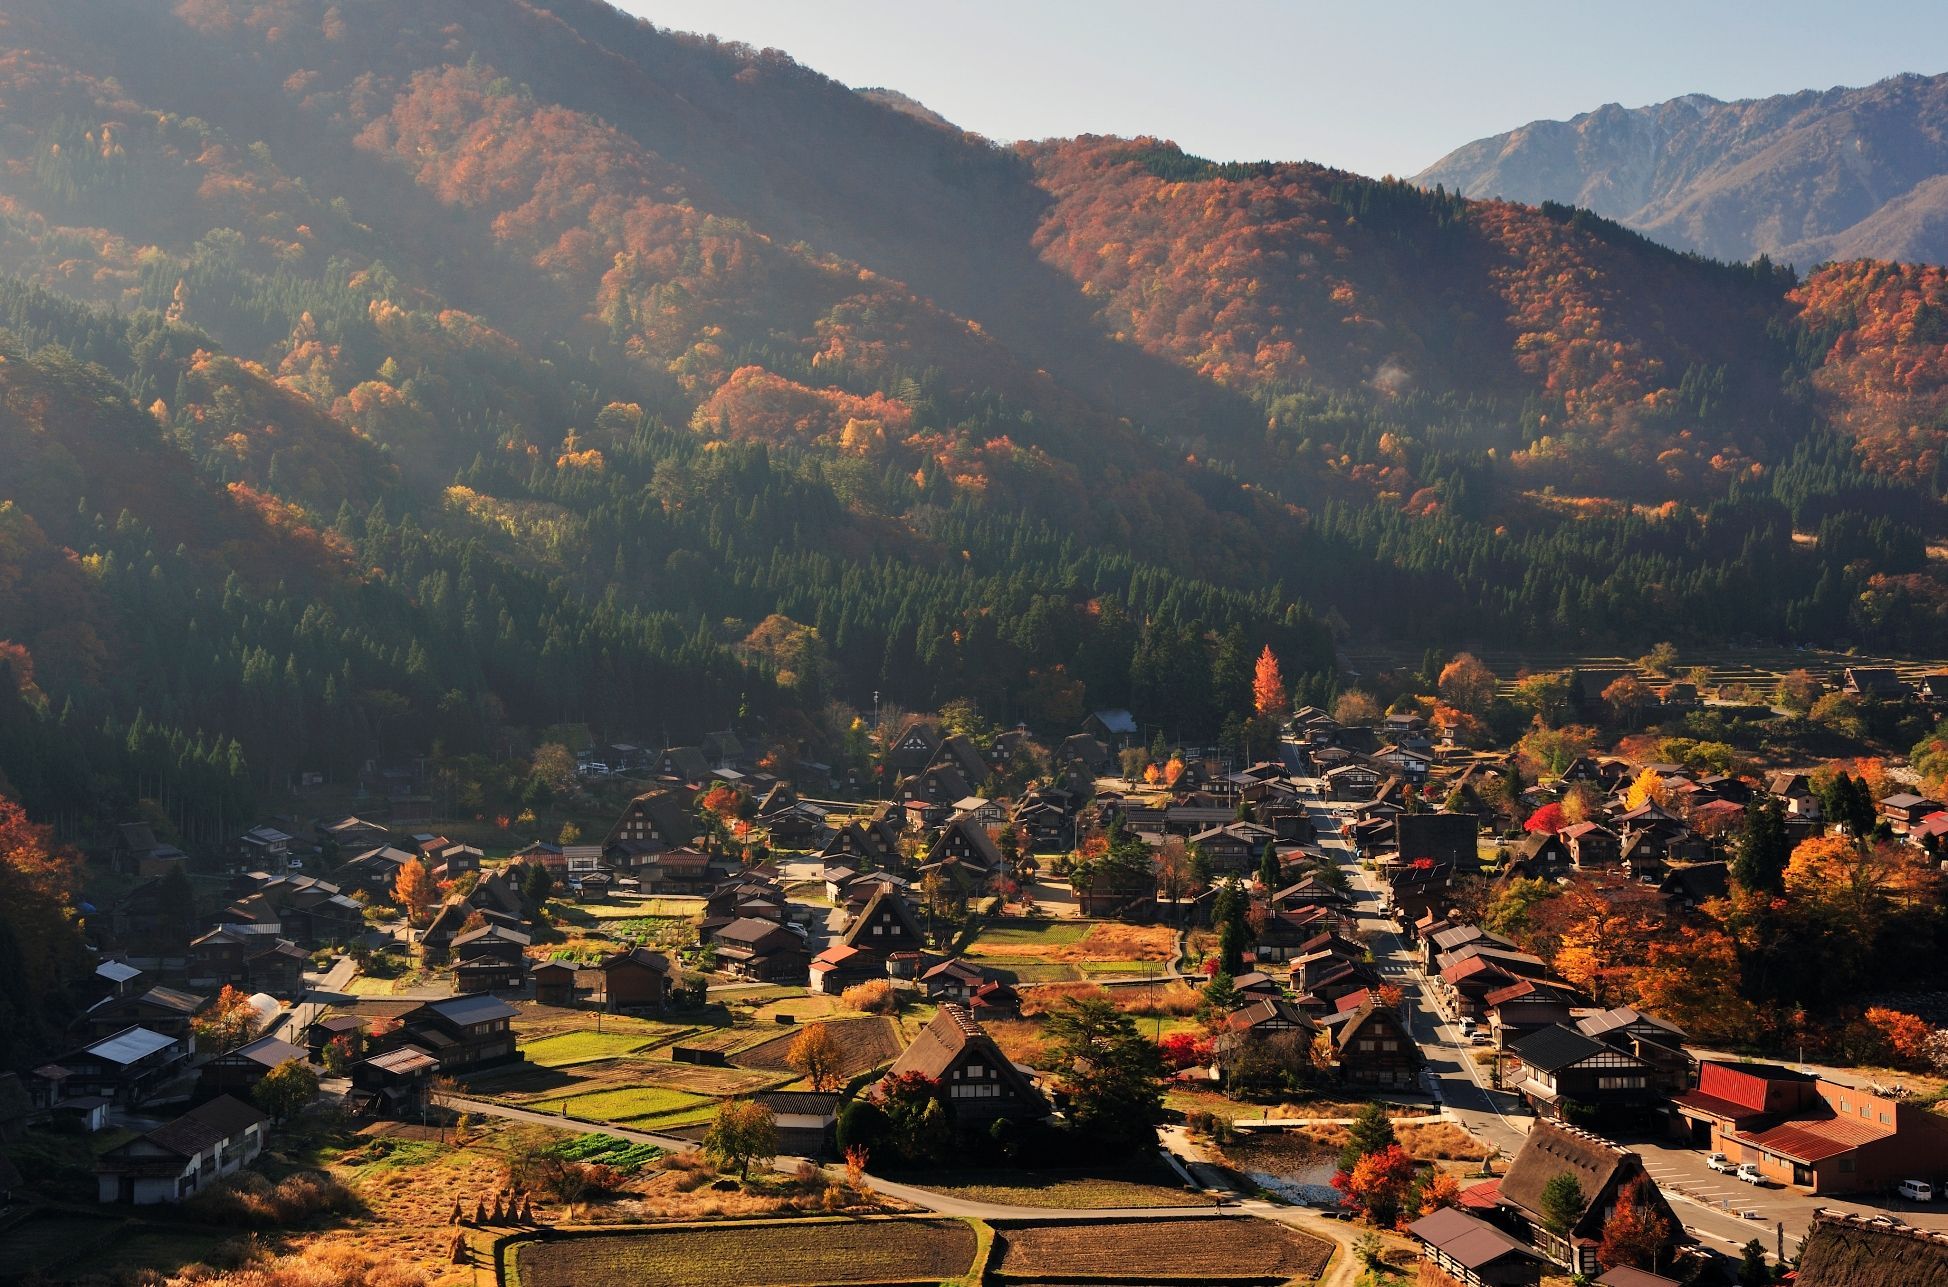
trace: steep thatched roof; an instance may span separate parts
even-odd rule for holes
[[[1589,1133],[1548,1120],[1537,1121],[1503,1177],[1500,1192],[1502,1200],[1540,1223],[1544,1214],[1542,1196],[1545,1186],[1560,1173],[1574,1175],[1586,1204],[1585,1215],[1572,1232],[1586,1234],[1585,1223],[1594,1223],[1594,1210],[1624,1164],[1634,1157],[1628,1151]]]
[[[1806,1239],[1799,1267],[1799,1282],[1820,1287],[1885,1287],[1897,1283],[1904,1287],[1948,1287],[1948,1235],[1878,1222],[1873,1219],[1823,1209],[1816,1211],[1814,1224]]]

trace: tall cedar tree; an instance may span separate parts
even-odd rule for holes
[[[1546,1182],[1541,1193],[1540,1204],[1545,1226],[1558,1236],[1566,1236],[1584,1214],[1588,1204],[1588,1200],[1574,1174],[1565,1170]]]
[[[1791,855],[1791,847],[1785,825],[1783,808],[1777,799],[1755,797],[1747,804],[1731,869],[1733,876],[1743,888],[1754,892],[1777,893],[1783,890],[1784,874]]]
[[[1107,1147],[1131,1150],[1155,1147],[1155,1126],[1163,1119],[1162,1064],[1157,1047],[1138,1033],[1134,1021],[1102,997],[1071,999],[1047,1018],[1046,1029],[1055,1049],[1061,1078],[1070,1096],[1070,1117],[1079,1130]]]
[[[1338,1170],[1350,1173],[1361,1158],[1384,1150],[1397,1143],[1397,1137],[1384,1104],[1368,1101],[1356,1114],[1348,1129],[1348,1140],[1338,1156]]]

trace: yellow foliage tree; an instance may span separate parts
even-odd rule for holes
[[[1662,805],[1668,800],[1668,788],[1663,779],[1647,766],[1633,782],[1626,794],[1626,808],[1635,809],[1650,803]]]

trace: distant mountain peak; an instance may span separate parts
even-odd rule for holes
[[[1698,92],[1632,109],[1612,102],[1565,120],[1540,120],[1458,148],[1416,176],[1414,182],[1480,198],[1500,197],[1532,204],[1549,200],[1581,205],[1675,247],[1738,261],[1763,253],[1805,267],[1824,260],[1869,257],[1928,262],[1948,262],[1948,199],[1934,180],[1948,173],[1948,76],[1902,73],[1863,87],[1840,87],[1729,101]]]

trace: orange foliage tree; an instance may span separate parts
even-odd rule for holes
[[[1396,1142],[1382,1150],[1362,1156],[1351,1170],[1336,1172],[1331,1183],[1342,1193],[1342,1204],[1377,1225],[1390,1226],[1394,1224],[1414,1187],[1416,1169],[1412,1157]]]
[[[394,903],[404,911],[411,922],[417,925],[425,921],[437,896],[437,889],[428,869],[422,860],[416,857],[402,864],[395,878],[392,893]]]
[[[1253,686],[1254,709],[1261,718],[1278,719],[1287,712],[1289,704],[1288,693],[1278,660],[1269,645],[1265,645],[1257,660],[1254,671]]]
[[[1649,1195],[1642,1180],[1624,1189],[1604,1226],[1596,1254],[1598,1265],[1605,1269],[1626,1266],[1648,1270],[1656,1267],[1662,1252],[1673,1236],[1668,1221],[1651,1206]]]

